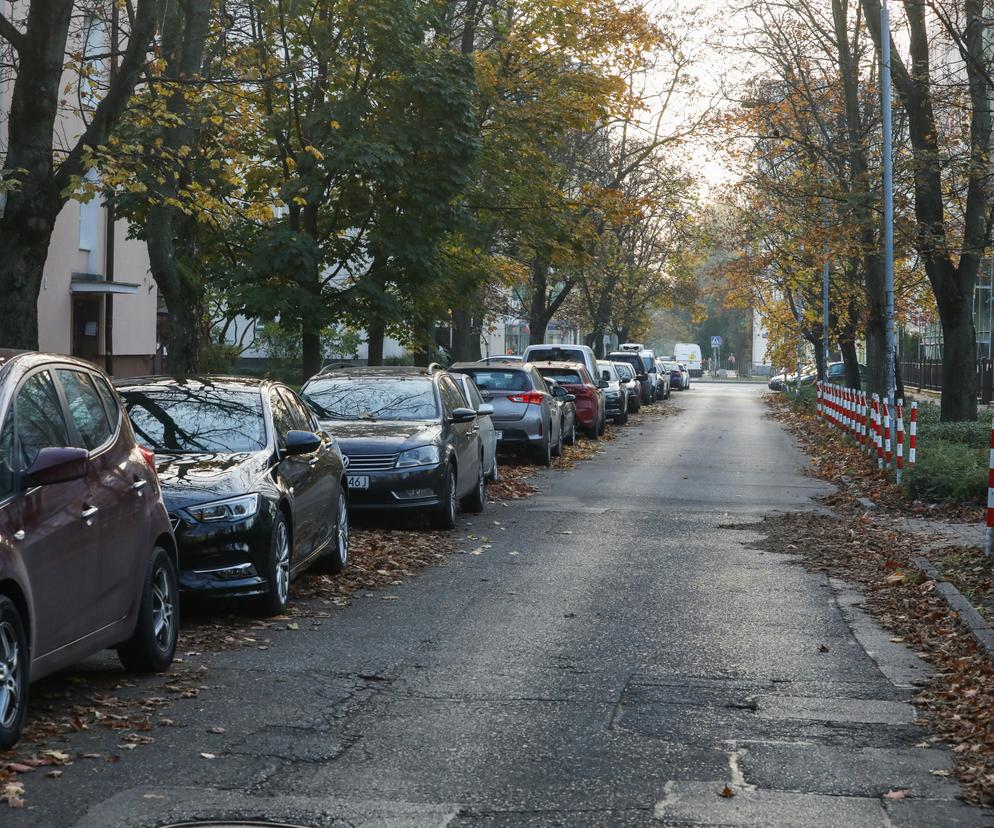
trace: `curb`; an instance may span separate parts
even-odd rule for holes
[[[950,607],[968,627],[979,644],[986,652],[989,658],[994,662],[994,630],[969,601],[954,585],[944,579],[939,571],[927,558],[917,556],[914,560],[914,565],[935,581],[937,589]]]

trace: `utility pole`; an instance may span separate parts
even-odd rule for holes
[[[887,0],[881,0],[881,78],[883,145],[884,252],[885,262],[885,300],[886,396],[891,411],[895,411],[895,363],[894,290],[893,183],[893,156],[891,78],[891,60],[889,16]]]
[[[830,270],[829,257],[830,253],[829,234],[830,225],[827,198],[822,198],[824,232],[825,236],[824,241],[822,284],[823,316],[823,370],[824,374],[820,379],[827,381],[830,349],[829,344],[829,290]],[[827,175],[825,181],[827,187]]]

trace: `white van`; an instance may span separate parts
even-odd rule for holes
[[[674,347],[674,361],[685,364],[691,377],[698,378],[702,376],[702,355],[700,346],[695,343],[676,343]]]

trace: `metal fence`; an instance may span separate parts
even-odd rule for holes
[[[938,360],[921,360],[912,362],[900,362],[900,368],[905,388],[916,388],[920,390],[931,390],[941,392],[943,387],[943,369],[942,362]],[[994,360],[985,358],[976,361],[975,385],[977,396],[982,404],[989,404],[994,398]]]

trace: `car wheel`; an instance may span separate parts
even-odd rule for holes
[[[672,386],[668,386],[664,399],[669,399],[672,391]]]
[[[338,574],[345,570],[348,563],[350,529],[347,497],[345,491],[340,489],[338,497],[334,544],[328,553],[313,567],[314,571],[327,574]]]
[[[576,428],[575,417],[571,423],[571,428],[568,436],[566,442],[571,446],[576,444],[577,437],[576,432]]]
[[[551,440],[548,436],[538,447],[534,449],[534,459],[537,464],[546,467],[551,465],[552,451]]]
[[[634,399],[634,407],[633,409],[634,413],[639,413],[641,406],[641,397],[637,395]]]
[[[29,657],[29,650],[22,620],[15,604],[7,596],[0,596],[0,750],[7,750],[17,742],[20,736],[27,708]]]
[[[604,436],[606,429],[606,414],[601,417],[599,424],[598,431],[598,436]]]
[[[495,449],[493,461],[491,469],[486,479],[490,482],[497,482],[499,479],[499,470],[497,454]]]
[[[485,482],[483,468],[483,458],[481,454],[480,460],[477,483],[472,493],[465,498],[462,502],[463,509],[467,512],[475,514],[481,513],[484,509],[486,500],[485,495]]]
[[[172,662],[178,637],[179,617],[177,577],[174,564],[168,552],[161,547],[156,547],[143,587],[136,626],[131,638],[117,647],[118,655],[126,669],[136,672],[161,672],[166,670]]]
[[[553,457],[559,457],[562,455],[563,443],[564,442],[562,430],[563,426],[561,421],[558,439],[556,445],[552,449],[551,453]]]
[[[441,496],[441,504],[431,513],[430,522],[432,528],[442,530],[451,530],[456,526],[457,504],[457,474],[453,464],[449,462],[443,481]]]
[[[263,598],[261,603],[263,612],[268,615],[281,615],[285,613],[288,604],[292,551],[292,542],[290,529],[286,517],[279,510],[272,529],[267,569],[268,592]]]

